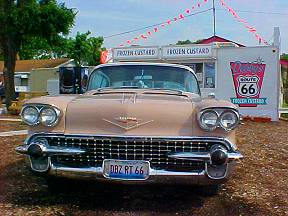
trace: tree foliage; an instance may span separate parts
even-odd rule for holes
[[[192,44],[196,44],[201,41],[203,40],[201,39],[195,41],[191,41],[188,39],[186,40],[182,40],[184,41],[179,40],[176,44],[177,45],[181,45]]]
[[[90,66],[98,65],[100,60],[100,53],[101,47],[103,43],[103,37],[90,37],[88,36],[92,33],[88,31],[87,33],[81,33],[77,32],[77,34],[75,38],[70,38],[68,44],[68,57],[74,59],[74,62],[75,60],[77,66],[86,65],[92,65]]]
[[[88,65],[93,66],[99,64],[100,58],[100,52],[103,41],[103,37],[89,37],[91,33],[89,31],[86,33],[81,33],[77,32],[76,38],[68,38],[63,36],[59,36],[54,39],[53,43],[49,43],[47,39],[39,37],[28,37],[23,39],[23,42],[19,53],[20,59],[24,60],[29,59],[40,59],[61,58],[66,57],[74,59],[78,67],[79,66],[84,65]]]
[[[183,40],[182,42],[181,40],[177,42],[176,45],[183,45],[188,44],[192,44],[192,41],[188,40]]]
[[[59,35],[58,37],[53,40],[53,43],[49,42],[47,39],[35,36],[33,37],[25,37],[23,40],[19,53],[20,60],[39,59],[43,59],[60,58],[67,57],[68,47],[68,39],[64,37]]]
[[[288,62],[288,54],[284,53],[283,53],[280,58],[284,60],[287,60]]]
[[[16,57],[24,41],[32,37],[39,38],[44,38],[49,44],[53,44],[60,34],[68,34],[70,29],[73,25],[76,13],[71,9],[67,8],[63,3],[59,4],[54,0],[0,0],[0,21],[1,25],[0,32],[0,46],[3,51],[4,61],[4,76],[6,100],[6,106],[9,106],[11,102],[15,97],[14,78],[14,74],[16,61]]]

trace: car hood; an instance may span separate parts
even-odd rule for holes
[[[65,134],[86,134],[109,135],[122,135],[145,136],[191,136],[192,132],[193,108],[193,103],[190,97],[186,95],[170,94],[158,92],[154,93],[120,92],[104,92],[106,93],[89,94],[78,97],[71,101],[67,106],[65,119],[66,123],[65,128]]]

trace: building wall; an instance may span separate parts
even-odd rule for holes
[[[49,69],[40,69],[32,70],[30,73],[29,79],[29,83],[30,91],[36,91],[47,92],[47,80],[52,79],[59,79],[58,72],[56,72],[60,69],[56,68],[53,68]]]
[[[276,47],[268,46],[266,47],[257,47],[231,48],[219,49],[217,56],[217,81],[216,96],[217,98],[227,100],[232,102],[237,101],[236,103],[239,108],[241,115],[260,116],[270,116],[274,121],[278,120],[279,97],[280,83],[279,52]],[[252,82],[241,80],[240,76],[247,78],[256,76],[261,79],[262,75],[263,77],[262,83],[258,81],[253,84]],[[259,90],[259,94],[255,96],[245,96],[246,93],[251,85],[255,85],[252,87]],[[249,105],[245,103],[241,105],[237,104],[240,101],[239,98],[244,99],[241,101],[246,101],[253,103]],[[261,99],[255,104],[250,99],[256,98]],[[245,90],[244,96],[240,96],[242,90]],[[235,62],[238,68],[242,68],[239,70],[235,70]],[[233,67],[236,74],[232,75]],[[252,72],[256,70],[262,72]],[[260,67],[264,67],[261,70]]]
[[[277,47],[269,46],[245,47],[213,46],[213,45],[185,45],[181,46],[147,47],[137,47],[117,48],[113,50],[113,62],[139,61],[177,63],[189,66],[194,69],[200,82],[202,96],[205,97],[210,93],[215,93],[216,98],[230,101],[238,106],[242,115],[259,116],[264,116],[271,117],[274,121],[278,120],[279,96],[280,82],[279,50]],[[203,80],[210,84],[211,76],[211,69],[207,78],[205,69],[195,70],[195,66],[204,63],[214,64],[214,77],[215,83],[213,89],[213,85],[203,85]]]

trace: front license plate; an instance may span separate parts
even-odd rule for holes
[[[148,161],[118,160],[112,160],[108,159],[110,160],[104,160],[103,163],[104,163],[103,168],[103,173],[104,177],[113,179],[134,180],[144,180],[148,178],[149,176],[149,163]]]

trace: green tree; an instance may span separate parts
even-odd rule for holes
[[[176,43],[176,45],[181,45],[192,44],[196,44],[200,42],[201,41],[203,40],[201,39],[195,41],[185,40],[181,41],[181,40]]]
[[[67,38],[60,35],[53,40],[53,43],[49,42],[47,39],[39,37],[27,37],[23,39],[22,45],[19,54],[21,60],[32,59],[42,59],[59,58],[66,57],[73,58],[78,66],[83,65],[95,65],[99,64],[100,60],[100,53],[101,47],[103,43],[103,37],[89,37],[90,33],[89,31],[86,33],[80,33],[78,32],[75,38]]]
[[[40,37],[35,36],[31,37],[31,36],[23,38],[22,46],[21,47],[19,51],[19,56],[21,60],[38,59],[45,59],[58,58],[67,57],[68,47],[68,39],[60,35],[54,39],[53,42],[49,42],[47,39]]]
[[[104,40],[103,37],[92,37],[88,39],[89,47],[89,54],[87,60],[89,66],[94,66],[99,64],[100,62],[100,52],[101,50],[105,50],[105,48],[101,48]]]
[[[11,104],[11,100],[15,99],[14,75],[17,53],[19,52],[25,38],[33,37],[45,38],[49,43],[53,43],[60,33],[64,34],[68,34],[70,29],[73,25],[76,13],[71,9],[67,8],[64,4],[59,4],[54,0],[0,0],[0,22],[1,26],[0,31],[0,46],[3,51],[4,59],[4,78],[5,84],[6,104],[7,108]]]
[[[287,60],[288,62],[288,54],[284,53],[283,53],[280,58],[284,60]]]
[[[185,40],[181,41],[181,40],[177,42],[176,45],[183,45],[188,44],[192,44],[193,42],[189,40]]]
[[[91,66],[99,64],[101,47],[103,43],[103,37],[90,37],[88,36],[92,33],[88,31],[89,32],[83,33],[81,33],[77,32],[77,34],[75,38],[76,39],[72,38],[68,41],[68,57],[74,59],[75,62],[77,66],[86,65],[88,65],[87,64]]]

